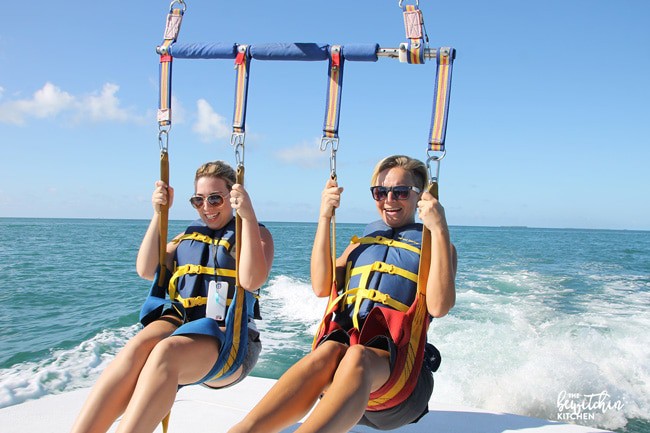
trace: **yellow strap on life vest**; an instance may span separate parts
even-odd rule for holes
[[[234,278],[236,274],[236,270],[229,269],[217,268],[201,266],[201,265],[188,264],[177,267],[169,282],[168,291],[171,300],[182,302],[186,308],[192,307],[198,305],[203,305],[207,302],[207,298],[203,297],[189,298],[182,298],[177,291],[176,282],[180,276],[188,274],[200,274],[229,277]],[[189,303],[186,307],[185,303]],[[192,301],[193,298],[197,301]]]
[[[394,299],[387,294],[373,289],[356,288],[346,291],[344,295],[346,296],[345,304],[355,304],[364,299],[383,304],[389,306],[394,309],[403,312],[408,310],[409,306],[400,302],[400,301]],[[355,307],[355,315],[359,309]]]
[[[243,316],[243,307],[245,302],[245,293],[239,282],[239,268],[242,240],[242,219],[238,212],[235,214],[235,243],[236,247],[235,256],[235,268],[233,276],[235,280],[235,296],[234,323],[239,324],[248,319]],[[226,330],[226,332],[232,333],[232,344],[229,351],[227,361],[223,367],[211,380],[222,377],[232,366],[236,361],[239,350],[241,339],[246,337],[241,334],[242,326],[235,326]],[[245,170],[242,159],[238,165],[236,172],[236,182],[244,186],[244,176]]]
[[[185,234],[176,239],[173,240],[174,243],[179,243],[184,240],[193,240],[205,243],[207,244],[220,246],[230,250],[230,243],[223,239],[216,240],[206,235],[196,232],[194,232],[189,234]]]
[[[350,277],[361,274],[361,279],[358,287],[367,288],[369,279],[372,272],[379,272],[393,275],[397,275],[415,282],[417,282],[418,278],[417,274],[414,273],[394,265],[379,261],[377,261],[371,264],[351,268]]]
[[[389,238],[386,238],[382,236],[357,238],[357,236],[353,236],[351,243],[368,244],[378,244],[387,246],[392,247],[405,249],[411,251],[415,253],[420,254],[420,249],[413,245],[404,242]]]
[[[414,273],[394,265],[379,261],[372,263],[372,264],[350,268],[347,273],[349,282],[349,277],[362,274],[357,288],[347,290],[343,295],[352,297],[352,299],[345,298],[345,304],[355,304],[352,317],[354,327],[360,330],[358,319],[358,313],[360,309],[361,303],[364,299],[380,302],[385,305],[388,305],[400,311],[405,311],[409,308],[398,301],[392,299],[389,295],[373,289],[368,289],[368,282],[373,272],[379,272],[393,275],[397,275],[415,282],[418,282],[418,275]]]

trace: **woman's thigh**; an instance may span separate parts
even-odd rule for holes
[[[178,383],[181,385],[194,383],[202,379],[211,369],[217,360],[219,353],[219,345],[217,340],[213,337],[205,335],[200,335],[191,334],[187,335],[174,335],[163,339],[156,345],[147,364],[152,363],[160,366],[164,365],[168,369],[178,374]]]

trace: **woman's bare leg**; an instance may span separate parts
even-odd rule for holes
[[[312,407],[322,393],[331,382],[338,365],[347,350],[348,346],[329,340],[318,347],[287,370],[263,398],[242,421],[230,429],[228,433],[237,433],[246,432],[251,433],[260,432],[267,433],[278,432],[300,420]]]
[[[366,409],[370,393],[380,388],[388,379],[390,375],[390,368],[389,353],[382,350],[365,347],[361,345],[354,345],[349,348],[337,369],[331,386],[325,395],[302,425],[297,429],[295,433],[317,432],[321,433],[349,431],[361,418]]]
[[[154,347],[162,340],[173,333],[177,326],[164,320],[157,320],[140,331],[136,336],[131,339],[104,371],[94,386],[72,428],[72,433],[105,433],[111,425],[125,410],[133,392],[141,370]]]
[[[212,368],[218,357],[218,343],[214,338],[202,335],[182,335],[170,337],[162,341],[155,347],[141,371],[135,389],[117,429],[119,433],[134,432],[153,432],[156,427],[171,409],[176,395],[178,384],[190,384],[202,379]]]

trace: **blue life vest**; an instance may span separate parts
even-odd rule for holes
[[[228,283],[228,306],[235,293],[235,259],[231,253],[235,245],[235,219],[233,218],[227,225],[217,230],[210,229],[201,219],[192,222],[183,235],[174,241],[178,243],[174,257],[174,268],[172,274],[168,276],[167,291],[170,300],[165,301],[163,293],[155,293],[156,280],[152,288],[152,293],[146,302],[141,313],[141,320],[145,325],[159,316],[162,310],[161,306],[170,302],[185,315],[185,323],[205,317],[209,281],[224,281]],[[245,292],[248,307],[249,317],[255,317],[256,298],[251,292]],[[219,326],[224,326],[224,321],[218,321]]]
[[[415,223],[395,229],[390,227],[380,220],[370,224],[366,227],[362,238],[353,237],[351,242],[360,244],[350,253],[346,266],[345,287],[343,292],[342,309],[333,320],[345,329],[355,328],[360,329],[364,320],[374,306],[394,309],[404,312],[413,302],[416,296],[422,233],[422,224]]]

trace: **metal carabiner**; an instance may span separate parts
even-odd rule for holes
[[[166,127],[159,127],[159,132],[158,137],[159,145],[161,152],[165,152],[166,153],[168,149],[169,137],[169,132],[170,128]]]
[[[184,0],[173,0],[170,4],[170,12],[172,12],[175,4],[177,3],[182,6],[182,12],[184,13],[186,10],[187,6]]]
[[[321,151],[325,151],[329,144],[331,149],[330,158],[330,175],[332,179],[336,179],[336,153],[338,149],[339,139],[337,138],[323,137],[321,138],[320,149]]]
[[[232,132],[231,139],[230,141],[232,146],[234,146],[235,156],[238,167],[244,167],[244,151],[245,133]]]
[[[446,149],[441,155],[433,155],[429,153],[431,151],[427,151],[428,158],[427,159],[426,164],[429,175],[429,179],[431,183],[439,181],[440,164],[441,160],[445,157],[446,153]],[[433,175],[432,166],[431,168],[433,162],[435,165],[435,176]]]

